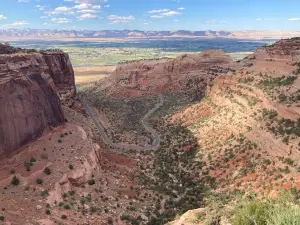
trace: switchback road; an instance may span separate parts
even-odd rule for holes
[[[91,119],[92,119],[96,126],[104,142],[111,147],[114,148],[122,150],[135,150],[140,151],[153,150],[159,148],[160,144],[160,137],[158,133],[149,125],[148,120],[150,116],[164,104],[164,99],[162,94],[160,94],[158,103],[150,110],[149,110],[141,120],[141,123],[147,131],[151,133],[153,140],[152,144],[148,146],[142,146],[134,145],[130,146],[114,143],[107,135],[102,125],[98,120],[94,114],[91,108],[88,103],[84,98],[80,98],[80,100],[87,113]]]

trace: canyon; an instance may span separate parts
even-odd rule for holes
[[[67,54],[58,50],[40,51],[19,49],[0,44],[0,188],[1,214],[5,224],[121,224],[200,224],[240,224],[234,209],[248,193],[254,193],[261,198],[277,198],[284,189],[297,195],[300,190],[300,77],[300,38],[281,40],[272,45],[260,48],[244,59],[236,61],[220,50],[211,50],[196,54],[185,54],[174,59],[142,60],[120,64],[110,76],[96,82],[83,85],[76,91],[73,69]],[[158,103],[157,96],[164,100]]]

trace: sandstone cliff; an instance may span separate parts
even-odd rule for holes
[[[65,100],[75,96],[76,92],[74,78],[74,73],[68,55],[60,51],[45,51],[41,52],[33,51],[27,51],[1,45],[0,48],[0,144],[0,156],[4,154],[8,154],[17,149],[25,144],[38,138],[45,132],[49,131],[50,129],[64,124],[65,118],[62,111],[60,99]]]
[[[95,85],[97,90],[106,90],[106,92],[118,97],[135,96],[147,95],[152,93],[173,92],[180,92],[190,90],[194,90],[199,93],[203,91],[208,81],[212,81],[218,74],[227,73],[232,70],[228,68],[235,68],[235,62],[221,51],[217,50],[213,50],[197,54],[186,54],[173,59],[143,60],[120,65],[111,76],[111,77]]]

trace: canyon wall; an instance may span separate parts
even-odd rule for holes
[[[61,106],[61,100],[66,100],[75,96],[76,93],[73,69],[69,59],[68,55],[60,51],[49,51],[39,52],[35,51],[29,52],[18,50],[6,46],[0,45],[0,138],[0,157],[7,155],[29,142],[35,140],[50,130],[65,123],[65,118]]]
[[[173,59],[143,60],[132,62],[118,66],[116,70],[112,73],[111,77],[95,85],[99,89],[106,89],[108,93],[122,97],[145,95],[153,93],[174,92],[181,92],[190,91],[194,89],[199,92],[203,92],[208,81],[212,81],[218,74],[227,73],[230,68],[235,68],[235,62],[221,50],[211,50],[196,54],[185,54]]]

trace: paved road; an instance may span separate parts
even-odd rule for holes
[[[160,94],[159,97],[159,102],[150,110],[147,113],[141,120],[141,122],[144,127],[147,131],[151,133],[153,140],[152,144],[148,146],[137,146],[139,145],[126,146],[119,144],[113,142],[107,135],[102,125],[98,120],[87,102],[84,98],[80,98],[80,100],[89,116],[94,122],[104,142],[111,147],[114,148],[122,150],[134,150],[141,151],[152,150],[156,149],[160,147],[160,137],[158,133],[149,125],[148,120],[150,116],[164,104],[164,99],[162,94]]]

